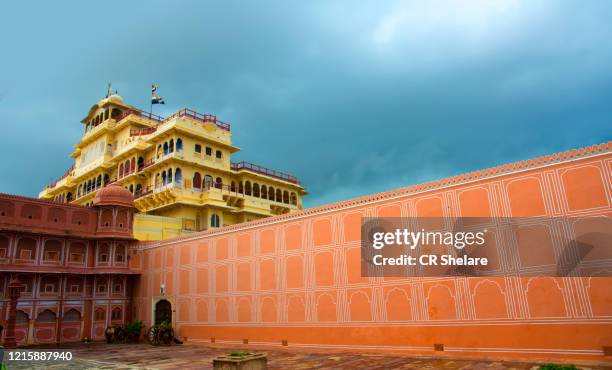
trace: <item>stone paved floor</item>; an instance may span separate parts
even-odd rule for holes
[[[63,345],[59,348],[72,351],[74,360],[67,362],[28,362],[8,362],[8,370],[19,369],[150,369],[212,369],[212,359],[218,355],[246,348],[242,346],[229,347],[225,345],[216,345],[191,343],[166,347],[155,347],[145,344],[125,344],[127,345],[97,343],[79,344]],[[538,369],[538,365],[533,363],[510,362],[481,360],[459,360],[419,357],[397,354],[358,353],[337,351],[332,353],[328,352],[284,349],[268,349],[250,348],[254,350],[268,353],[268,365],[270,369],[444,369],[482,369],[493,370],[516,369]],[[588,366],[580,368],[597,370],[612,369],[612,366]],[[32,348],[29,350],[46,350],[42,347],[38,349]]]

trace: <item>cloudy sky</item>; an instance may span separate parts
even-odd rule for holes
[[[300,1],[145,1],[89,2],[81,1],[47,2],[14,1],[3,5],[0,26],[3,42],[0,63],[0,120],[3,142],[3,159],[0,163],[0,192],[34,195],[71,165],[69,154],[83,132],[79,122],[93,102],[103,97],[109,80],[128,103],[147,109],[151,82],[157,83],[167,104],[154,112],[164,115],[184,107],[209,113],[233,124],[233,143],[243,149],[234,160],[247,160],[297,175],[311,194],[304,200],[307,207],[396,188],[612,139],[612,1],[449,0],[372,2]]]

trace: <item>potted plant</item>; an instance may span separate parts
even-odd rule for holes
[[[135,343],[139,342],[140,338],[141,332],[144,326],[143,322],[141,320],[137,320],[130,323],[126,325],[127,336],[128,340]]]

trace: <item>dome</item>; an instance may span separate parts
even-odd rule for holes
[[[114,94],[112,95],[111,95],[107,98],[106,99],[110,102],[111,102],[123,105],[125,104],[122,97],[120,95]]]
[[[98,206],[103,205],[119,206],[130,207],[134,207],[133,199],[133,195],[126,189],[122,186],[116,183],[112,183],[98,191],[93,200],[94,204]]]

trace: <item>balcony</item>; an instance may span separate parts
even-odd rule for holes
[[[231,169],[235,171],[239,171],[244,170],[253,172],[276,178],[285,181],[298,185],[300,184],[298,179],[294,176],[278,171],[274,170],[258,165],[247,162],[242,161],[237,163],[233,162],[231,164]]]

